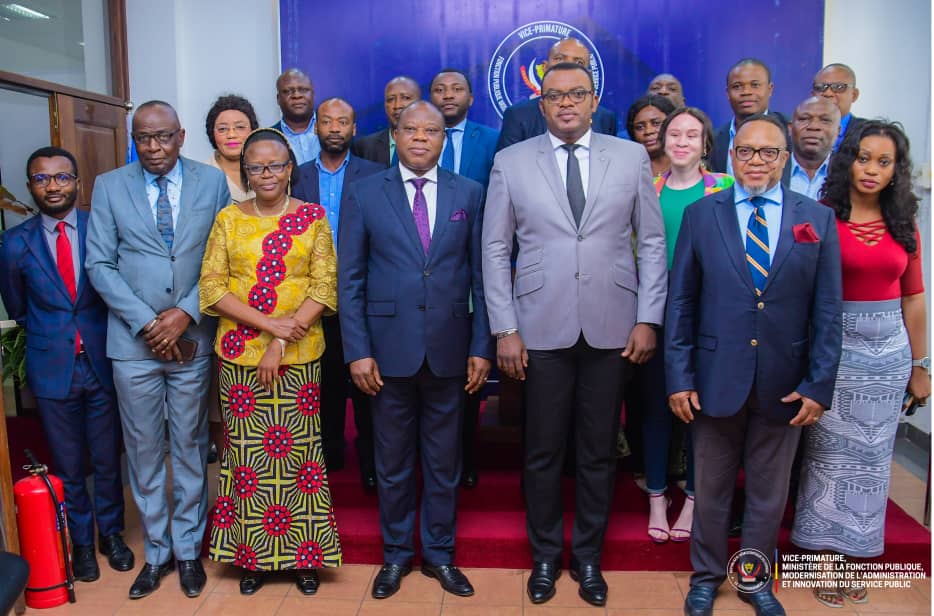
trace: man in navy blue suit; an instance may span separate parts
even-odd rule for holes
[[[325,208],[336,247],[338,238],[340,209],[349,198],[349,186],[355,181],[383,170],[381,165],[350,154],[349,147],[356,130],[354,109],[346,100],[331,97],[319,104],[316,114],[316,132],[322,148],[316,158],[300,167],[300,180],[292,190],[292,194],[303,201],[320,204]],[[327,467],[330,472],[344,467],[346,401],[348,392],[353,400],[355,425],[357,430],[356,448],[360,466],[361,481],[365,489],[374,490],[376,485],[373,451],[373,431],[369,399],[357,388],[349,384],[349,376],[343,356],[338,315],[321,317],[325,340],[325,350],[321,360],[321,420],[322,442]]]
[[[120,463],[120,428],[111,365],[106,355],[107,307],[87,279],[83,266],[88,215],[74,207],[79,190],[78,170],[74,155],[60,148],[46,146],[33,153],[27,161],[27,187],[41,213],[4,233],[0,254],[0,290],[7,312],[26,332],[26,379],[35,395],[52,456],[55,473],[64,483],[69,530],[73,545],[75,579],[94,582],[100,575],[94,552],[94,522],[96,517],[101,553],[107,555],[111,568],[127,572],[134,567],[134,556],[120,536],[124,529],[124,505]],[[84,457],[89,456],[94,480],[93,501],[87,492]]]
[[[419,438],[424,486],[421,505],[422,574],[437,578],[445,590],[462,597],[474,594],[469,581],[453,564],[457,489],[460,472],[460,431],[465,394],[481,389],[490,370],[493,347],[482,284],[481,239],[483,189],[478,183],[437,167],[445,138],[443,114],[427,101],[416,101],[403,110],[394,132],[399,164],[351,185],[351,198],[341,207],[338,250],[338,287],[344,352],[354,384],[372,397],[377,481],[385,563],[373,583],[372,596],[381,600],[397,592],[413,558],[416,509],[416,442]],[[471,318],[468,301],[472,297],[474,311]]]
[[[696,489],[691,555],[694,572],[683,612],[689,616],[710,616],[717,589],[728,574],[735,583],[741,599],[754,605],[757,616],[783,616],[784,610],[770,590],[771,563],[788,492],[791,469],[802,426],[813,425],[831,403],[841,348],[841,270],[839,246],[833,210],[781,186],[780,179],[788,157],[785,127],[771,115],[761,114],[750,116],[737,131],[731,152],[736,186],[703,199],[685,209],[671,271],[666,322],[666,379],[670,406],[678,417],[692,426]],[[740,552],[730,559],[727,550],[727,538],[734,485],[740,465],[746,472],[746,499]]]

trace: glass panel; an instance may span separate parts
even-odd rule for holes
[[[3,70],[64,85],[108,95],[113,94],[109,43],[110,31],[106,0],[0,0],[0,56]]]
[[[26,162],[31,153],[41,147],[51,145],[48,95],[0,88],[0,170],[0,184],[20,202],[37,211],[31,196],[26,187]],[[2,228],[7,229],[23,221],[27,217],[2,209]]]

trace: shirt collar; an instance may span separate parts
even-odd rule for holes
[[[781,206],[783,199],[783,192],[781,182],[777,182],[775,186],[760,195],[770,203],[768,204]],[[737,182],[734,185],[734,203],[738,205],[744,202],[749,202],[751,198],[750,194]]]
[[[334,175],[341,173],[348,166],[351,156],[350,150],[348,150],[346,155],[340,166],[333,172],[324,167],[321,162],[320,153],[315,159],[315,164],[319,172]]]
[[[462,121],[455,125],[450,127],[445,127],[450,130],[464,132],[466,127],[467,120],[466,116]]]
[[[791,159],[792,166],[791,171],[791,176],[795,175],[799,171],[807,176],[807,171],[802,166],[798,164],[794,154],[792,154]],[[819,167],[815,173],[815,177],[826,175],[830,158],[830,154]]]
[[[180,156],[179,158],[174,166],[165,176],[170,183],[177,185],[179,184],[182,172],[182,162]],[[154,183],[159,176],[150,172],[144,168],[143,172],[146,185]]]
[[[42,225],[47,232],[51,234],[56,232],[56,228],[60,220],[60,219],[49,216],[44,213],[40,213],[41,217]],[[61,221],[65,221],[66,225],[74,229],[77,229],[77,211],[74,206]]]
[[[293,136],[299,136],[308,134],[310,132],[314,132],[314,128],[316,123],[316,114],[314,114],[310,120],[307,128],[301,132],[297,132],[291,129],[285,121],[284,118],[280,121],[281,132],[288,137]]]
[[[421,176],[416,175],[415,173],[400,162],[399,167],[403,183],[407,182],[410,180],[415,179],[420,177],[436,184],[437,184],[438,168],[437,164],[431,169]]]
[[[588,130],[574,143],[589,151],[591,144],[592,130],[588,129]],[[565,144],[565,142],[557,137],[549,131],[547,134],[554,150],[556,150]]]

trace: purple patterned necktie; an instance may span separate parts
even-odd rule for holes
[[[429,251],[431,238],[428,214],[427,200],[423,192],[423,187],[429,181],[425,178],[417,178],[409,180],[416,189],[413,205],[413,215],[423,249],[426,255]]]

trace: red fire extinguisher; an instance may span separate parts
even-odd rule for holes
[[[14,487],[14,493],[21,554],[28,562],[30,571],[25,594],[26,605],[33,608],[48,608],[75,601],[74,582],[68,541],[63,482],[56,477],[48,474],[47,466],[40,464],[28,449],[24,451],[32,464],[23,467],[32,475],[17,482]]]

